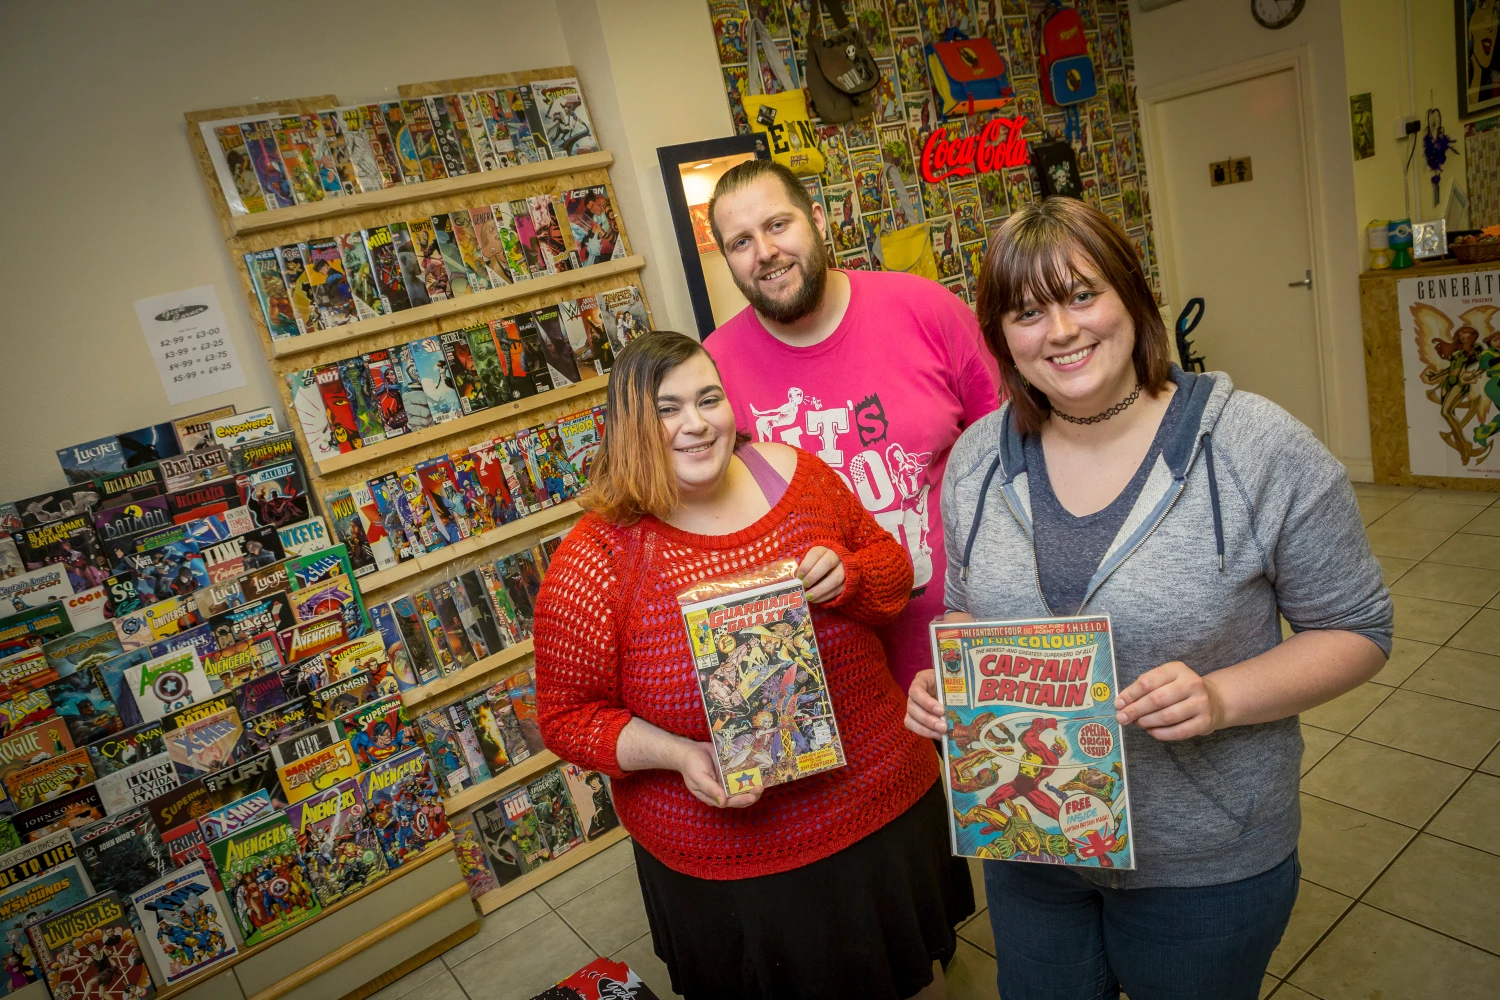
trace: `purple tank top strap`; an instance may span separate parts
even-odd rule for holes
[[[775,507],[786,491],[789,484],[761,453],[752,446],[747,445],[736,450],[736,454],[746,466],[771,507]]]

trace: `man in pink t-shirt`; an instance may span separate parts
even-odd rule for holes
[[[823,240],[826,230],[822,206],[813,203],[793,174],[769,161],[751,160],[723,174],[710,205],[710,221],[735,281],[751,304],[703,342],[719,368],[739,429],[758,441],[777,441],[813,452],[835,470],[877,520],[906,547],[914,566],[914,592],[907,610],[882,632],[892,672],[904,693],[916,674],[932,665],[927,624],[943,613],[944,549],[939,494],[949,451],[963,429],[998,406],[998,372],[970,308],[938,283],[899,272],[836,271]]]

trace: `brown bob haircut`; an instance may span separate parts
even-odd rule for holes
[[[589,472],[589,487],[578,500],[583,507],[614,523],[632,524],[647,513],[665,520],[680,504],[676,477],[656,406],[657,392],[668,373],[700,354],[708,356],[701,343],[686,335],[670,331],[652,331],[633,339],[614,359],[607,394],[607,426],[601,448]]]
[[[1029,302],[1032,306],[1066,302],[1074,292],[1074,285],[1109,286],[1120,296],[1135,327],[1135,342],[1132,354],[1137,380],[1154,397],[1170,379],[1171,353],[1166,330],[1131,241],[1110,218],[1083,201],[1063,196],[1031,203],[1013,214],[992,234],[978,283],[977,314],[984,338],[998,362],[1005,396],[1011,400],[1015,426],[1021,434],[1036,433],[1052,411],[1047,396],[1024,380],[1015,363],[1003,331],[1003,320]]]
[[[812,216],[813,201],[795,174],[788,168],[771,160],[751,159],[734,165],[719,178],[709,203],[708,214],[712,233],[721,251],[723,247],[723,239],[714,211],[719,199],[744,188],[766,176],[773,176],[779,179],[789,199],[806,217],[810,226],[816,228]]]

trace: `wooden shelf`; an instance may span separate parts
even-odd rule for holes
[[[400,564],[394,568],[359,577],[355,581],[361,593],[366,594],[399,581],[438,567],[481,549],[581,513],[582,509],[575,500],[553,506],[480,535],[474,535],[457,543]]]
[[[314,220],[328,218],[492,187],[509,185],[572,173],[609,167],[615,160],[610,152],[597,152],[513,166],[459,177],[399,186],[301,205],[244,215],[230,215],[230,226],[235,236],[296,225]]]
[[[537,776],[560,763],[560,759],[551,752],[545,750],[507,768],[500,774],[444,800],[445,809],[451,816],[498,794],[513,786]]]
[[[546,882],[625,839],[629,834],[622,825],[595,840],[574,848],[558,859],[547,862],[535,870],[481,896],[475,901],[482,914],[488,914]]]
[[[444,438],[457,435],[535,410],[604,389],[608,383],[608,376],[599,376],[520,400],[491,407],[476,413],[382,441],[370,447],[356,449],[316,463],[319,477],[373,461]]]
[[[530,638],[485,658],[451,675],[400,693],[404,705],[410,709],[434,700],[449,692],[463,687],[474,680],[503,666],[520,661],[534,653],[534,641]]]
[[[528,280],[375,317],[327,330],[271,341],[271,354],[278,359],[354,340],[358,338],[418,324],[435,319],[612,276],[639,271],[645,266],[645,259],[637,254],[590,266],[532,278]]]
[[[157,990],[156,997],[162,1000],[181,994],[217,976],[255,954],[281,943],[291,936],[307,931],[313,925],[378,890],[453,850],[453,835],[449,833],[428,847],[417,857],[408,861],[385,877],[328,907],[323,908],[320,913],[292,929],[249,948],[242,947],[234,958],[215,964],[182,980]]]

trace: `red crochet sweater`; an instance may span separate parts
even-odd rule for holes
[[[833,854],[877,830],[915,804],[939,776],[932,744],[904,729],[905,699],[890,674],[874,627],[893,620],[907,602],[913,574],[905,549],[866,512],[853,494],[820,459],[799,451],[796,471],[783,498],[763,517],[745,530],[722,536],[688,533],[650,517],[625,527],[588,513],[569,533],[551,563],[535,608],[535,641],[540,722],[546,744],[562,758],[611,775],[618,814],[641,846],[676,871],[704,879],[737,879],[792,870]],[[749,809],[717,809],[696,800],[673,770],[620,771],[615,751],[620,732],[633,716],[691,740],[709,741],[709,732],[676,593],[690,583],[759,566],[781,557],[801,558],[815,545],[827,546],[842,558],[847,580],[837,600],[811,606],[813,620],[848,766],[771,788]]]

